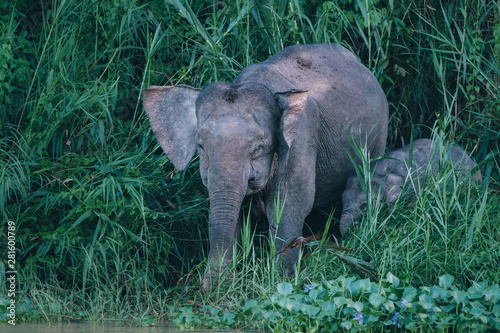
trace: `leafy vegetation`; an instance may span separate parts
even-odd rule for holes
[[[148,324],[168,317],[182,326],[238,327],[282,330],[334,328],[349,330],[404,327],[434,330],[475,324],[478,329],[498,329],[498,291],[500,255],[499,183],[500,91],[500,12],[495,2],[483,0],[438,1],[316,0],[272,1],[98,0],[0,1],[0,212],[2,221],[15,221],[19,320],[98,320],[114,318]],[[387,149],[397,148],[414,138],[431,137],[440,143],[453,142],[464,147],[479,164],[484,185],[468,184],[450,169],[444,169],[418,197],[415,205],[400,203],[393,210],[374,202],[367,215],[341,243],[352,250],[347,256],[331,249],[326,238],[308,252],[295,275],[287,278],[274,260],[264,226],[246,223],[241,251],[213,291],[199,294],[199,278],[207,248],[207,194],[200,181],[196,158],[184,172],[177,172],[161,152],[142,109],[140,92],[150,84],[188,84],[202,88],[213,81],[232,81],[243,67],[264,60],[290,44],[336,42],[353,51],[377,77],[390,102],[390,130]],[[375,269],[375,279],[367,281],[359,263],[369,262]],[[0,282],[5,277],[7,249],[1,245]],[[0,244],[7,244],[7,223],[0,224]],[[327,214],[334,232],[340,207]],[[477,296],[477,290],[490,290],[489,296]],[[424,311],[428,316],[429,327],[422,324]],[[0,310],[9,304],[0,296]],[[314,287],[308,293],[300,290],[309,284]],[[5,295],[5,283],[0,284],[0,295]],[[333,308],[323,316],[324,306]],[[343,304],[334,303],[341,296]]]
[[[500,329],[500,289],[498,284],[490,285],[485,281],[477,283],[465,290],[460,290],[452,285],[454,278],[450,275],[439,276],[439,284],[431,287],[423,287],[401,286],[398,278],[388,272],[387,278],[375,284],[368,279],[358,279],[341,276],[336,279],[317,284],[306,285],[302,288],[287,282],[280,283],[268,299],[262,301],[250,300],[240,307],[232,311],[223,311],[212,305],[188,305],[178,309],[171,307],[172,311],[169,315],[178,326],[185,328],[198,328],[202,322],[213,328],[239,327],[249,329],[261,329],[267,331],[313,332],[324,331],[332,332],[345,330],[362,331],[369,329],[380,330],[384,329],[393,330],[403,327],[410,330],[426,329],[434,331],[440,331],[452,326],[459,330],[483,331],[487,329]]]

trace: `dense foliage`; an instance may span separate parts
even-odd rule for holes
[[[207,194],[200,180],[196,158],[184,172],[177,172],[161,152],[142,109],[141,90],[149,85],[186,84],[201,87],[215,81],[232,81],[243,67],[266,59],[288,45],[302,43],[338,42],[354,52],[377,77],[390,102],[390,130],[387,149],[397,148],[413,138],[429,137],[463,146],[480,165],[485,187],[471,186],[457,192],[460,177],[445,169],[412,208],[401,204],[392,212],[376,204],[358,228],[343,241],[345,246],[357,249],[353,255],[373,263],[380,278],[391,272],[413,288],[437,284],[439,275],[452,274],[459,289],[466,290],[474,283],[487,280],[493,285],[500,281],[499,161],[500,123],[500,27],[498,3],[485,0],[438,1],[318,0],[269,1],[259,0],[214,1],[163,0],[37,0],[0,1],[0,215],[0,256],[6,260],[6,221],[15,221],[19,296],[29,300],[30,306],[50,312],[87,318],[152,316],[160,319],[173,305],[176,310],[189,298],[232,308],[260,295],[271,297],[280,281],[298,286],[309,281],[320,285],[341,275],[356,273],[334,255],[317,250],[304,261],[305,269],[289,282],[263,253],[269,246],[258,231],[247,230],[247,240],[253,239],[262,249],[247,248],[240,259],[263,273],[240,266],[229,286],[222,283],[213,294],[197,295],[198,273],[207,249]],[[6,263],[0,263],[0,294],[4,294]]]
[[[452,286],[454,278],[450,275],[439,276],[439,284],[431,287],[416,288],[409,286],[401,286],[398,278],[389,273],[386,278],[379,283],[372,282],[368,279],[340,278],[319,284],[306,285],[303,289],[286,282],[278,284],[276,290],[269,298],[260,303],[255,300],[249,300],[242,306],[232,311],[221,311],[216,307],[208,304],[203,306],[189,305],[177,309],[173,306],[169,315],[178,326],[185,328],[197,328],[203,323],[212,328],[238,327],[247,329],[284,332],[317,332],[321,331],[336,332],[344,330],[363,331],[371,329],[376,331],[389,330],[404,327],[409,330],[426,329],[433,331],[440,331],[452,326],[458,330],[484,331],[489,328],[500,329],[500,289],[498,284],[490,285],[485,280],[472,286],[465,291],[459,290]]]

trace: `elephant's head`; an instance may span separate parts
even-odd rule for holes
[[[361,182],[357,176],[352,176],[348,179],[345,190],[342,195],[343,209],[340,221],[340,229],[341,235],[344,235],[352,223],[358,219],[366,213],[367,205],[367,195],[366,191],[370,191],[369,195],[372,201],[375,200],[377,195],[380,195],[380,200],[389,203],[395,202],[399,196],[405,181],[404,176],[394,173],[382,174],[375,172],[370,179],[370,188],[365,188],[368,186],[362,186]]]
[[[225,83],[213,83],[203,90],[195,89],[188,86],[148,87],[144,92],[143,103],[153,131],[163,150],[178,170],[184,170],[197,150],[200,158],[200,173],[204,184],[208,189],[210,201],[209,235],[210,239],[209,268],[221,256],[226,260],[231,258],[235,239],[239,236],[238,220],[243,197],[262,191],[274,172],[285,172],[291,146],[307,100],[306,92],[296,91],[274,94],[262,84],[248,83],[236,85]]]

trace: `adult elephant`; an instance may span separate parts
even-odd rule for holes
[[[178,170],[183,170],[197,150],[200,157],[200,172],[204,184],[208,189],[210,201],[209,235],[210,241],[209,263],[205,276],[205,288],[210,284],[210,278],[220,273],[215,268],[221,255],[226,261],[232,257],[233,245],[239,234],[241,204],[246,196],[252,196],[252,210],[265,214],[269,223],[270,237],[275,238],[276,251],[281,251],[288,242],[301,235],[304,221],[313,207],[323,207],[331,204],[340,198],[353,167],[349,155],[354,156],[350,142],[354,139],[367,144],[372,157],[384,153],[388,123],[388,107],[385,95],[373,74],[357,60],[355,56],[341,46],[332,44],[291,45],[264,62],[245,67],[233,83],[212,83],[202,90],[183,85],[175,86],[150,86],[144,92],[143,104],[155,135],[165,153]],[[283,256],[288,269],[293,269],[298,252]],[[275,204],[283,208],[280,223],[275,222]]]

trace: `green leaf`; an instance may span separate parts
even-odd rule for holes
[[[344,297],[335,297],[333,300],[334,304],[338,307],[342,307],[344,305],[348,303],[348,300]]]
[[[403,297],[408,300],[411,301],[418,295],[418,292],[416,288],[412,287],[405,287],[403,293]],[[424,289],[423,287],[422,289]]]
[[[359,301],[353,302],[350,300],[348,300],[348,306],[352,308],[361,313],[363,309],[364,306],[362,302]]]
[[[439,308],[441,308],[443,312],[448,313],[455,309],[456,309],[456,305],[451,304],[449,305],[443,305]],[[449,316],[448,317],[449,319]]]
[[[369,297],[368,302],[372,305],[377,309],[381,306],[384,301],[385,303],[385,297],[375,293],[372,293]]]
[[[485,300],[493,304],[500,300],[500,289],[498,284],[493,285],[495,286],[491,286],[483,290],[485,291],[483,291],[485,298]]]
[[[361,293],[362,293],[369,288],[370,284],[370,280],[368,279],[361,279],[363,280],[358,280],[352,283],[350,287],[351,292],[353,296],[355,296]]]
[[[435,286],[434,285],[431,289],[430,294],[432,298],[436,300],[438,299],[447,300],[447,298],[451,297],[451,294],[449,290],[445,289]]]
[[[447,274],[442,276],[441,276],[437,279],[439,279],[439,286],[445,289],[449,289],[451,286],[454,280],[454,277],[451,275]]]
[[[434,306],[434,302],[430,295],[422,294],[419,296],[419,300],[418,304],[424,308],[425,310],[429,310],[430,309]]]
[[[351,321],[343,321],[340,325],[340,326],[345,328],[345,329],[349,330],[351,329],[353,324],[352,325]]]
[[[312,290],[308,293],[308,298],[311,300],[316,300],[320,291],[316,289]]]
[[[400,280],[390,272],[388,272],[387,275],[387,281],[391,283],[394,287],[398,287],[400,283]]]
[[[10,304],[10,300],[6,297],[1,297],[0,300],[0,306],[8,306]]]
[[[281,319],[283,317],[279,312],[274,310],[270,310],[263,313],[263,315],[264,319],[265,319],[272,322],[273,321],[275,321],[277,317]]]
[[[467,245],[470,247],[472,246],[473,242],[474,235],[477,233],[477,230],[480,230],[482,224],[483,218],[487,203],[487,191],[485,191],[484,194],[483,199],[479,208],[474,214],[472,220],[469,232]],[[474,101],[475,97],[474,95],[470,95],[471,99]]]
[[[299,301],[292,299],[287,299],[285,302],[284,306],[292,313],[294,313],[300,310],[301,308],[301,304]]]
[[[461,303],[464,304],[466,303],[467,294],[465,291],[459,290],[452,290],[450,294],[452,295],[455,300],[456,303],[459,304]]]
[[[331,315],[335,312],[337,307],[336,306],[333,302],[329,300],[321,304],[321,306],[322,310],[326,312],[327,314]]]
[[[92,210],[88,210],[84,212],[66,231],[67,232],[68,232],[72,229],[79,225],[82,222],[90,217],[92,213]]]
[[[236,315],[232,312],[226,312],[228,311],[224,312],[223,319],[225,323],[229,325],[233,325],[234,324]]]
[[[259,303],[257,301],[252,299],[252,300],[247,301],[242,309],[244,313],[245,312],[249,310],[250,310],[259,306]]]
[[[474,285],[467,290],[467,295],[471,300],[474,299],[479,299],[483,297],[483,292],[482,288],[478,288],[478,286]]]
[[[277,285],[277,289],[278,293],[282,294],[283,295],[288,295],[292,293],[293,292],[293,288],[292,284],[284,282],[285,283],[280,283]]]
[[[383,305],[388,312],[393,312],[395,309],[395,305],[393,301],[389,300],[388,301],[383,304]]]
[[[318,314],[320,310],[320,308],[315,306],[306,304],[302,304],[301,309],[302,313],[306,314],[307,315],[312,318],[315,318]]]
[[[221,311],[219,309],[211,305],[206,305],[202,307],[203,311],[203,312],[207,312],[207,311],[214,315],[219,315],[217,314]]]
[[[493,307],[492,314],[495,316],[499,319],[500,319],[500,304],[498,304]]]

